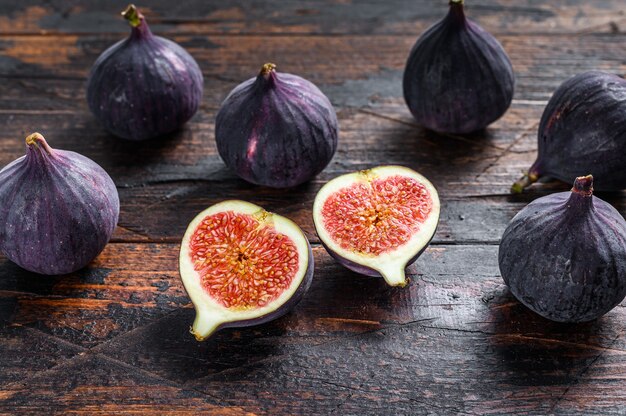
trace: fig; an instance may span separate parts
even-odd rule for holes
[[[329,254],[344,266],[358,273],[370,276],[382,276],[390,286],[406,286],[405,269],[419,257],[434,236],[439,220],[440,204],[436,189],[426,178],[411,169],[400,166],[380,166],[371,169],[347,174],[335,178],[323,186],[315,197],[313,209],[313,219],[318,236]]]
[[[412,48],[407,61],[403,81],[403,87],[405,100],[415,120],[421,125],[436,132],[452,134],[464,134],[483,129],[503,115],[511,104],[514,91],[514,74],[510,60],[499,42],[479,25],[465,17],[463,0],[451,0],[449,11],[445,18],[423,33]]]
[[[75,152],[52,149],[41,134],[35,132],[26,138],[26,155],[12,162],[0,171],[0,250],[7,258],[26,270],[45,275],[56,275],[70,273],[82,268],[98,256],[110,239],[117,224],[119,213],[119,197],[114,183],[107,173],[93,161]]]
[[[619,304],[626,297],[626,221],[611,205],[593,195],[593,176],[577,177],[571,192],[561,192],[537,199],[520,211],[506,228],[499,247],[499,265],[502,277],[512,293],[519,301],[538,314],[553,321],[575,323],[593,320],[605,314]]]
[[[538,132],[538,156],[526,174],[512,186],[511,192],[519,193],[543,176],[550,177],[569,183],[581,172],[590,172],[595,178],[594,189],[601,191],[614,191],[626,188],[626,108],[626,80],[616,75],[598,71],[591,71],[574,76],[559,86],[549,101],[542,115]]]
[[[182,47],[172,41],[152,34],[144,17],[133,4],[122,13],[131,26],[131,33],[128,38],[120,41],[103,52],[92,67],[88,80],[87,99],[90,110],[108,131],[118,137],[130,140],[143,140],[161,136],[176,130],[189,120],[198,110],[203,92],[203,76],[197,63]]]
[[[338,124],[335,110],[326,96],[312,83],[298,76],[286,73],[277,73],[274,64],[268,63],[263,66],[258,76],[250,79],[237,86],[225,99],[216,117],[215,132],[218,151],[227,166],[243,179],[254,184],[277,188],[293,187],[308,181],[318,174],[328,165],[337,148]]]
[[[211,206],[196,216],[189,225],[182,241],[180,253],[180,274],[185,288],[196,310],[196,317],[190,332],[201,342],[219,329],[229,327],[246,327],[271,321],[290,311],[301,299],[311,284],[314,266],[311,248],[307,239],[299,227],[287,218],[267,212],[259,206],[243,201],[229,200]]]

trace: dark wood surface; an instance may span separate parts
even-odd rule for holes
[[[509,196],[508,187],[535,158],[537,121],[551,92],[568,77],[591,68],[626,74],[626,15],[623,0],[586,1],[466,0],[469,15],[498,37],[511,57],[517,76],[515,99],[508,113],[484,132],[467,137],[437,135],[414,124],[401,96],[401,76],[407,53],[419,34],[446,13],[445,0],[330,1],[150,1],[144,9],[154,32],[177,40],[198,60],[205,77],[205,95],[200,112],[178,133],[150,143],[128,143],[107,135],[89,113],[84,99],[86,73],[101,51],[128,33],[118,14],[125,5],[116,1],[0,1],[0,167],[23,154],[25,135],[40,130],[54,147],[75,150],[99,162],[114,178],[121,196],[121,218],[112,242],[88,268],[69,276],[45,277],[29,274],[0,256],[0,413],[85,414],[573,414],[626,414],[626,303],[592,324],[562,325],[543,320],[522,307],[507,291],[497,268],[497,243],[507,223],[518,210],[537,197],[568,188],[567,184],[543,182],[521,196]],[[187,332],[194,314],[177,272],[178,243],[188,222],[202,209],[225,198],[245,199],[298,221],[311,241],[317,267],[310,292],[293,312],[274,322],[254,328],[223,331],[201,344]],[[312,182],[290,190],[274,190],[248,185],[226,169],[216,153],[212,122],[221,101],[236,84],[254,75],[265,61],[277,62],[281,71],[299,74],[318,84],[337,108],[341,131],[338,152],[329,167]],[[438,187],[442,200],[441,224],[431,246],[410,270],[411,284],[403,289],[387,287],[382,280],[355,275],[335,263],[320,245],[312,225],[311,204],[320,185],[339,174],[380,164],[403,164],[422,172]],[[625,193],[601,195],[626,215]]]

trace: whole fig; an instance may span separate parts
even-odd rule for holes
[[[611,205],[593,195],[593,176],[576,177],[572,191],[553,194],[533,201],[513,218],[503,235],[499,250],[499,265],[503,279],[518,300],[535,312],[550,320],[562,322],[583,322],[598,318],[619,304],[626,297],[626,221]]]
[[[84,267],[100,253],[108,242],[117,224],[119,213],[119,200],[116,188],[111,178],[102,168],[91,160],[75,152],[52,149],[41,134],[35,133],[26,138],[27,150],[26,155],[12,162],[0,171],[0,250],[12,261],[27,270],[41,274],[54,275],[70,273]]]
[[[499,42],[479,25],[465,17],[463,0],[451,0],[449,11],[446,17],[425,32],[417,41],[410,52],[404,73],[403,86],[405,100],[413,116],[420,125],[440,133],[463,134],[483,129],[503,115],[511,104],[514,90],[514,74],[509,58]]]
[[[203,78],[198,64],[181,46],[169,40],[152,34],[144,17],[133,4],[122,13],[132,27],[130,37],[115,44],[102,53],[93,66],[88,79],[87,98],[90,109],[108,131],[121,138],[132,140],[145,140],[175,131],[191,118],[199,108],[203,92]]]
[[[518,193],[541,177],[546,176],[569,182],[580,172],[590,172],[594,177],[596,190],[614,191],[626,188],[626,107],[626,80],[616,75],[598,71],[591,71],[574,76],[559,86],[549,101],[543,113],[538,132],[538,156],[526,175],[512,186],[512,193]]]
[[[251,183],[277,188],[292,187],[308,181],[321,172],[328,164],[336,151],[338,134],[338,124],[335,110],[326,96],[312,83],[296,75],[275,72],[275,64],[268,63],[263,66],[259,75],[240,84],[227,96],[217,115],[215,129],[217,148],[226,165],[242,178]]]

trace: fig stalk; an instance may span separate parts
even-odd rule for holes
[[[541,176],[536,168],[533,166],[529,171],[525,173],[522,177],[511,186],[511,193],[516,194],[523,193],[524,189],[528,187],[534,183],[539,180],[540,176]]]
[[[53,151],[45,140],[42,134],[36,132],[26,137],[25,141],[27,146],[30,148],[35,147],[42,147],[49,155],[53,155]]]
[[[449,16],[456,24],[461,25],[465,25],[466,21],[465,13],[464,8],[464,0],[450,0],[449,4],[450,6],[449,12]]]
[[[586,176],[577,178],[575,181],[571,191],[573,192],[572,198],[575,195],[580,195],[584,197],[591,197],[593,193],[593,178],[591,174]]]
[[[129,23],[131,27],[135,28],[139,26],[142,22],[144,20],[144,16],[138,10],[134,4],[130,4],[121,14]]]
[[[275,73],[276,65],[272,63],[267,63],[263,65],[259,74],[267,79],[273,71]]]

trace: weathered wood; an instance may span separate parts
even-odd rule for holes
[[[508,187],[532,162],[536,153],[536,128],[546,100],[563,80],[583,70],[600,69],[626,74],[625,18],[621,0],[548,2],[517,0],[466,1],[470,16],[495,33],[511,57],[516,73],[516,94],[510,111],[485,131],[466,137],[436,135],[415,125],[402,99],[401,78],[406,57],[418,34],[445,14],[446,1],[404,0],[356,2],[313,0],[207,2],[196,0],[178,3],[153,0],[143,8],[155,32],[175,39],[196,57],[205,75],[205,96],[199,113],[182,130],[166,138],[145,143],[129,143],[110,137],[90,114],[84,100],[86,75],[98,54],[129,32],[116,2],[75,3],[27,0],[0,5],[0,168],[24,153],[23,137],[40,130],[55,147],[77,151],[100,163],[114,178],[121,196],[121,218],[112,242],[90,267],[68,276],[42,277],[23,271],[0,255],[0,414],[32,413],[81,414],[350,414],[623,414],[626,410],[624,371],[626,302],[595,323],[562,326],[537,317],[513,299],[502,282],[497,265],[497,243],[508,221],[520,208],[537,197],[570,187],[556,182],[536,184],[525,195],[509,196]],[[190,218],[209,205],[227,198],[245,199],[296,220],[313,244],[316,270],[312,289],[290,315],[256,328],[222,331],[209,341],[198,344],[188,332],[194,314],[177,272],[178,243]],[[221,101],[234,86],[253,75],[268,60],[278,63],[280,71],[297,73],[317,83],[338,109],[341,131],[338,153],[326,170],[310,183],[286,191],[248,185],[225,168],[215,149],[213,122]],[[320,246],[312,224],[311,207],[316,191],[328,180],[342,173],[381,164],[403,164],[426,174],[438,187],[443,205],[440,226],[431,246],[410,270],[411,284],[405,289],[388,288],[380,279],[359,276],[337,265]],[[626,215],[626,193],[601,195]]]
[[[347,171],[367,168],[381,164],[402,164],[416,169],[431,179],[439,190],[443,203],[441,224],[434,241],[438,243],[497,243],[508,222],[519,209],[536,197],[558,190],[568,190],[571,185],[559,183],[535,185],[527,195],[509,196],[509,187],[534,160],[536,144],[534,118],[540,117],[535,106],[515,105],[505,118],[489,128],[488,137],[471,139],[439,136],[413,125],[408,121],[401,123],[353,109],[340,111],[342,130],[338,153],[329,167],[311,183],[289,190],[275,190],[253,186],[239,179],[224,166],[217,153],[213,139],[212,115],[205,113],[197,117],[180,133],[171,138],[148,143],[127,143],[108,136],[88,114],[64,114],[64,124],[58,124],[59,115],[39,115],[36,129],[44,133],[55,147],[72,149],[97,161],[111,174],[118,186],[121,197],[122,211],[119,228],[114,241],[155,241],[178,242],[190,220],[207,206],[225,199],[245,199],[291,218],[301,226],[312,241],[317,241],[310,211],[315,193],[328,180]],[[34,115],[0,115],[9,125],[0,135],[0,161],[5,164],[24,153],[23,139],[31,130],[20,131]],[[626,200],[624,194],[602,195],[626,215]],[[533,125],[529,125],[525,118],[532,120]]]
[[[178,276],[177,247],[173,245],[164,247],[155,245],[109,244],[103,253],[85,270],[63,277],[40,276],[21,270],[15,265],[5,260],[0,269],[0,297],[14,300],[14,311],[7,317],[12,323],[34,327],[76,344],[88,347],[149,322],[189,303]]]
[[[418,33],[442,17],[447,11],[446,1],[414,0],[373,1],[359,2],[357,7],[349,2],[325,0],[286,0],[279,3],[258,0],[248,1],[210,2],[193,0],[178,4],[162,0],[150,0],[139,4],[155,29],[167,33],[203,33],[228,34],[255,33],[267,35],[277,33],[344,34],[397,34]],[[612,32],[623,30],[624,14],[615,13],[624,7],[620,0],[593,2],[578,0],[538,3],[531,0],[503,0],[486,2],[473,0],[466,3],[470,16],[492,31],[510,33],[567,33]],[[68,3],[61,0],[48,1],[44,4],[35,0],[2,4],[3,17],[0,21],[0,33],[70,33],[74,34],[120,32],[127,28],[119,15],[122,7],[119,2],[108,0],[86,5]]]
[[[84,351],[84,349],[61,339],[55,338],[39,331],[27,328],[17,324],[0,327],[0,384],[3,390],[9,384],[22,381],[28,376],[37,372],[47,370]],[[6,318],[10,315],[1,312],[0,319]],[[0,394],[0,401],[4,396],[4,390]]]
[[[219,37],[207,35],[188,36],[180,35],[171,38],[186,48],[197,60],[204,74],[236,83],[255,75],[262,64],[273,60],[281,71],[296,73],[320,84],[342,84],[369,87],[352,97],[343,97],[366,106],[368,101],[357,100],[372,88],[373,93],[378,91],[372,86],[385,87],[382,94],[400,91],[397,80],[401,79],[401,73],[410,49],[416,40],[416,36],[368,35],[325,36],[284,35],[267,37],[248,35],[233,37]],[[590,34],[581,36],[560,35],[556,36],[532,35],[526,36],[504,35],[498,37],[511,58],[518,75],[517,99],[547,98],[555,87],[567,77],[584,70],[592,68],[623,72],[624,64],[615,57],[624,53],[624,34]],[[0,66],[0,77],[83,79],[99,54],[126,35],[45,36],[41,35],[25,36],[0,36],[0,52],[3,56]],[[370,82],[364,84],[356,82],[370,78]]]
[[[129,366],[115,359],[92,353],[87,353],[63,363],[48,371],[43,371],[30,378],[3,387],[0,393],[0,412],[7,414],[147,414],[161,414],[168,415],[197,413],[210,415],[229,416],[247,414],[240,406],[231,406],[211,394],[203,394],[197,391],[182,388],[173,383]]]
[[[497,271],[496,246],[434,246],[410,269],[411,283],[407,289],[390,289],[380,279],[357,276],[338,265],[319,247],[315,247],[316,273],[311,291],[294,312],[277,321],[250,330],[224,330],[205,343],[198,344],[188,332],[194,311],[175,307],[182,286],[173,266],[179,249],[176,245],[111,244],[91,269],[46,284],[34,276],[17,276],[12,287],[4,283],[1,294],[18,298],[12,321],[36,328],[72,342],[90,346],[103,341],[94,351],[145,371],[147,375],[209,394],[225,405],[240,406],[251,412],[288,413],[327,413],[336,408],[342,413],[379,412],[391,404],[399,412],[437,412],[503,413],[520,406],[530,413],[545,412],[557,403],[567,391],[599,357],[618,360],[626,354],[625,344],[615,342],[622,334],[626,303],[595,323],[571,326],[551,323],[529,312],[509,296]],[[65,386],[73,377],[79,377],[78,384],[91,383],[101,386],[102,400],[115,388],[102,380],[96,367],[112,365],[97,358],[79,358],[27,381],[35,390],[48,386],[43,392],[14,390],[15,386],[0,390],[0,397],[9,396],[8,406],[33,405],[47,399],[60,409],[66,409]],[[607,411],[620,409],[619,402],[602,395]],[[73,372],[96,371],[97,375],[82,379]],[[148,404],[165,392],[142,397]],[[58,392],[58,398],[45,393],[51,389]],[[118,377],[118,367],[113,364],[111,370]],[[59,372],[72,375],[57,379]],[[153,322],[136,329],[147,319]],[[90,320],[98,325],[83,325]]]

